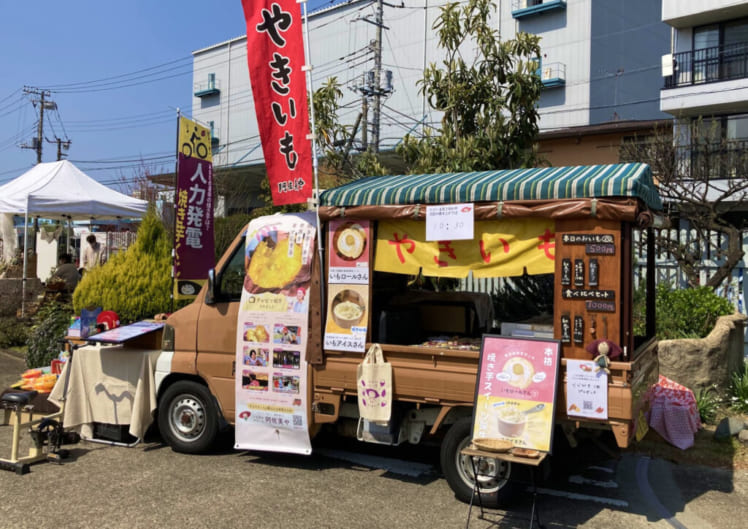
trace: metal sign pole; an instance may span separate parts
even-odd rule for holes
[[[312,153],[314,188],[313,198],[316,217],[317,239],[320,269],[320,303],[321,307],[325,307],[324,248],[324,243],[321,224],[319,214],[319,190],[318,167],[318,158],[316,142],[316,137],[315,114],[313,96],[313,85],[310,44],[310,34],[309,21],[307,9],[307,0],[297,0],[298,3],[302,5],[304,24],[304,43],[305,61],[306,63],[302,69],[306,72],[306,79],[308,96],[310,111],[310,121]],[[324,309],[320,313],[325,314]]]

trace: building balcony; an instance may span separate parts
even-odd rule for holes
[[[536,15],[544,12],[562,9],[566,8],[566,0],[512,0],[512,17],[518,19]]]
[[[747,78],[748,74],[748,42],[724,46],[720,46],[684,52],[673,54],[673,75],[665,77],[664,89],[667,89],[698,84],[710,83]]]
[[[748,84],[744,81],[748,76],[748,42],[725,46],[721,46],[673,54],[672,59],[672,74],[664,77],[664,84],[661,96],[661,110],[665,112],[691,114],[713,112],[724,110],[743,110],[748,108]]]
[[[547,63],[542,65],[540,69],[540,77],[544,88],[549,88],[560,87],[565,85],[566,68],[565,64],[558,62],[554,63]]]
[[[687,177],[702,179],[712,178],[729,180],[735,178],[745,178],[748,174],[748,140],[726,140],[721,142],[714,143],[698,142],[694,145],[682,146],[677,147],[676,150],[679,160],[685,161],[689,170],[684,172]]]
[[[662,0],[662,21],[675,28],[686,28],[703,25],[725,20],[740,18],[748,15],[748,3],[744,0],[710,0],[706,2],[702,0]]]
[[[194,83],[194,96],[200,98],[208,97],[220,94],[220,82],[214,79],[203,83]]]

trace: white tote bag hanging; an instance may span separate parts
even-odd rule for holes
[[[369,349],[362,362],[357,369],[357,383],[359,412],[361,417],[371,422],[388,422],[391,416],[392,404],[392,367],[390,363],[384,361],[382,350],[380,344],[373,344]]]

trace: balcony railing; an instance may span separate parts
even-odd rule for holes
[[[209,79],[207,82],[199,83],[194,83],[194,96],[200,98],[215,95],[220,93],[220,81],[214,79],[212,80]]]
[[[705,177],[727,179],[748,177],[748,140],[727,140],[722,142],[712,143],[700,143],[689,146],[682,146],[677,148],[679,159],[687,161],[690,176],[703,179]]]
[[[718,142],[696,141],[692,143],[673,145],[667,137],[631,141],[625,140],[620,152],[621,162],[652,160],[653,172],[658,164],[669,168],[668,171],[674,171],[684,182],[693,181],[701,182],[714,180],[729,181],[736,178],[744,179],[748,177],[748,140],[723,140]]]
[[[566,0],[512,0],[512,17],[517,19],[538,14],[543,12],[566,8]]]
[[[558,62],[553,63],[548,63],[542,64],[539,74],[544,88],[549,88],[563,86],[565,85],[566,69],[565,64]]]
[[[745,78],[748,77],[748,42],[701,49],[678,53],[673,55],[673,74],[665,77],[664,88],[666,89]]]

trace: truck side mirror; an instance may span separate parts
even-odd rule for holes
[[[215,303],[215,269],[211,268],[208,272],[208,288],[205,299],[205,304],[211,304]]]

